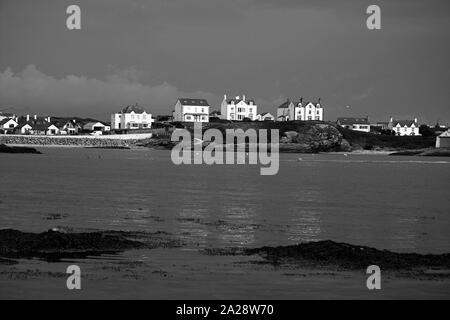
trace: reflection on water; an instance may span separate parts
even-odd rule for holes
[[[224,207],[222,213],[225,221],[232,222],[228,224],[224,223],[219,230],[218,237],[222,246],[251,246],[255,241],[255,230],[256,226],[255,219],[256,214],[253,208],[250,208],[246,206],[240,207],[234,206]]]
[[[60,225],[76,229],[109,229],[152,232],[163,231],[173,234],[195,247],[283,245],[306,241],[327,239],[402,251],[435,252],[450,252],[450,196],[449,161],[437,158],[393,157],[369,155],[350,156],[334,155],[301,155],[302,161],[296,154],[281,154],[279,174],[272,176],[260,176],[258,166],[216,165],[176,166],[172,164],[169,151],[141,150],[110,150],[45,148],[43,155],[1,155],[2,180],[0,186],[0,227],[38,232]]]
[[[315,210],[303,210],[298,212],[298,217],[292,219],[291,225],[289,229],[289,234],[288,239],[295,242],[315,241],[320,240],[321,228],[321,213]]]

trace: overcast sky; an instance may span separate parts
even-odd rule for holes
[[[245,94],[258,102],[260,111],[276,112],[276,107],[288,98],[315,100],[321,96],[326,120],[334,120],[339,116],[370,116],[373,121],[387,120],[390,115],[399,118],[418,117],[421,122],[450,122],[450,44],[450,0],[345,1],[257,0],[126,0],[50,1],[0,0],[0,110],[10,108],[7,112],[76,116],[90,116],[104,120],[127,104],[139,103],[155,114],[170,114],[178,97],[207,98],[214,109],[218,109],[224,93],[232,96]],[[82,30],[71,31],[66,28],[66,7],[75,3],[81,7]],[[377,3],[381,8],[382,30],[371,31],[366,28],[366,7]]]

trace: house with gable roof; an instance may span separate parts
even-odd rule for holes
[[[310,101],[304,102],[302,97],[296,102],[289,99],[282,104],[277,108],[277,121],[293,121],[297,120],[306,121],[323,121],[323,115],[324,113],[320,98],[319,97],[318,102],[314,103]]]
[[[234,98],[229,99],[225,94],[224,98],[221,104],[221,118],[225,120],[234,120],[241,121],[247,118],[253,121],[257,119],[257,105],[253,99],[246,99],[245,95],[241,96],[243,97],[237,96]]]
[[[337,119],[337,124],[340,126],[351,130],[365,132],[370,132],[370,126],[369,117],[356,118],[352,117],[342,117]]]
[[[209,122],[209,115],[210,105],[206,99],[188,98],[178,98],[173,111],[173,120],[183,122]]]
[[[412,120],[396,120],[391,117],[388,126],[389,130],[393,130],[397,136],[422,136],[419,132],[419,125],[416,117]]]
[[[0,121],[0,133],[5,133],[3,134],[9,133],[13,133],[15,129],[18,125],[17,121],[13,118],[5,118],[1,120]]]
[[[153,121],[152,114],[147,112],[144,108],[135,104],[136,105],[124,107],[120,112],[111,115],[111,129],[144,129],[151,128]]]

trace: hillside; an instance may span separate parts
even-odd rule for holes
[[[212,122],[203,124],[203,131],[212,128],[220,130],[225,137],[225,129],[241,129],[245,131],[248,129],[254,129],[257,131],[260,129],[279,129],[280,152],[317,153],[320,152],[347,152],[357,150],[407,150],[429,148],[434,146],[435,141],[435,137],[404,137],[381,135],[354,131],[338,127],[335,123],[314,121],[312,122],[296,121],[284,122]],[[162,139],[154,138],[145,145],[148,147],[167,148],[171,148],[174,144],[166,138]],[[185,128],[193,133],[194,129],[193,123],[176,123],[177,128]]]

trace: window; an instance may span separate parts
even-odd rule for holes
[[[144,119],[146,119],[146,115],[144,113],[142,117]]]
[[[249,108],[249,112],[252,113],[252,108]]]

